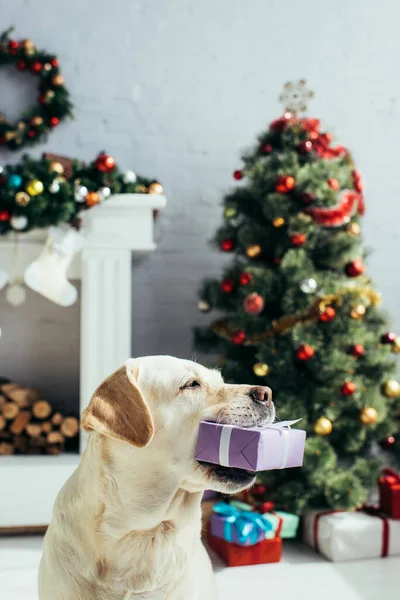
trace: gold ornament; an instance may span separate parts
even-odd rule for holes
[[[86,204],[89,208],[94,206],[100,202],[100,197],[98,193],[93,191],[87,193],[84,199]]]
[[[52,65],[50,63],[46,63],[43,65],[43,69],[48,72],[49,71],[52,69]]]
[[[282,92],[279,98],[280,102],[282,102],[285,110],[295,114],[307,110],[307,101],[313,97],[313,91],[306,89],[306,80],[302,79],[297,82],[290,81],[285,84]]]
[[[361,305],[361,304],[356,306],[351,310],[350,314],[351,318],[356,319],[354,320],[359,320],[363,318],[366,312],[365,306]]]
[[[360,415],[360,420],[363,424],[367,425],[371,424],[376,423],[378,416],[378,414],[375,408],[371,407],[364,407],[361,412]]]
[[[32,180],[26,187],[26,190],[30,196],[35,196],[42,193],[44,189],[43,183],[39,180],[35,179],[36,180]]]
[[[360,226],[356,223],[352,223],[348,226],[347,231],[348,233],[356,237],[360,236],[361,230]]]
[[[36,126],[40,126],[43,122],[43,118],[39,116],[36,116],[31,119],[31,123]]]
[[[322,436],[326,436],[330,434],[332,430],[332,423],[328,418],[324,417],[320,417],[315,423],[313,429],[316,434]]]
[[[31,199],[31,197],[26,192],[22,191],[19,191],[15,196],[15,200],[17,205],[24,207],[28,205]]]
[[[391,348],[394,353],[400,353],[400,336],[397,336],[394,340],[392,344]]]
[[[372,292],[371,291],[370,299],[371,305],[372,305],[376,306],[381,304],[383,295],[379,292],[374,292],[376,291]]]
[[[55,161],[51,161],[53,162],[50,162],[49,169],[51,172],[56,172],[60,174],[62,174],[64,173],[64,169],[63,165],[59,162]]]
[[[17,124],[17,128],[22,131],[23,130],[26,128],[26,124],[22,121],[19,121]]]
[[[51,103],[49,102],[54,98],[55,94],[56,93],[52,90],[48,90],[45,95],[45,99],[47,103]]]
[[[148,193],[151,194],[163,194],[163,188],[161,184],[157,182],[150,184],[148,188]]]
[[[260,245],[256,244],[252,244],[246,248],[246,255],[251,258],[253,258],[259,255],[259,253],[260,255],[262,250]]]
[[[224,211],[224,214],[225,218],[233,218],[237,214],[237,210],[236,207],[226,207]]]
[[[59,73],[53,76],[51,82],[52,80],[53,85],[60,86],[62,86],[64,83],[64,77]]]
[[[279,228],[283,226],[285,223],[285,219],[282,217],[276,217],[272,222],[272,223],[275,228]]]
[[[400,384],[398,381],[394,380],[388,380],[384,385],[383,389],[384,393],[387,397],[393,398],[397,398],[400,394]]]
[[[253,365],[253,370],[256,376],[261,377],[263,377],[267,375],[269,371],[269,367],[267,363],[258,362]]]

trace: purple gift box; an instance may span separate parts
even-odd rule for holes
[[[261,428],[257,427],[248,428],[203,421],[200,425],[199,433],[195,456],[196,460],[253,471],[261,471],[302,466],[303,460],[306,432],[302,430],[289,428],[298,421],[288,421],[272,424]]]

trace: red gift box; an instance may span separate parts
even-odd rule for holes
[[[382,474],[379,480],[380,498],[380,509],[392,519],[400,519],[400,474],[389,468],[383,469]]]
[[[208,539],[209,545],[225,562],[229,567],[238,566],[242,566],[280,562],[282,553],[282,540],[278,537],[263,540],[263,541],[251,546],[241,546],[228,542],[221,538],[213,536],[209,533]]]

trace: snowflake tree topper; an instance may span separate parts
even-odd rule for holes
[[[283,103],[285,111],[294,114],[305,111],[307,108],[307,101],[313,97],[313,92],[306,87],[306,81],[302,79],[297,82],[290,81],[285,84],[282,92],[279,98],[280,102]]]

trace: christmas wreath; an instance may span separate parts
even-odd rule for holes
[[[45,156],[40,159],[33,159],[25,155],[19,164],[0,167],[0,236],[12,231],[25,232],[35,228],[44,228],[66,222],[79,230],[81,210],[89,209],[105,200],[113,193],[138,193],[163,194],[163,188],[159,182],[139,177],[132,171],[120,172],[113,157],[102,151],[93,162],[88,165],[80,161],[60,158],[53,160]]]
[[[28,72],[38,77],[38,84],[39,94],[37,102],[26,114],[15,123],[10,121],[0,112],[0,144],[11,150],[18,150],[26,146],[35,144],[47,136],[50,130],[57,126],[62,120],[71,115],[72,105],[69,98],[69,94],[64,84],[64,79],[60,71],[57,57],[47,52],[37,50],[31,39],[26,39],[19,41],[10,38],[12,28],[0,35],[0,66],[13,64],[18,70]]]

